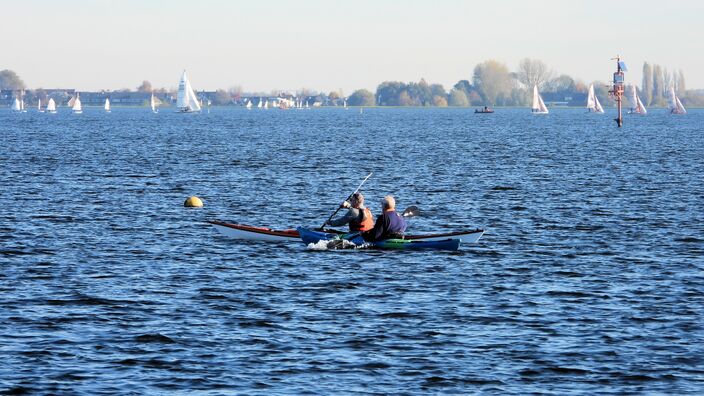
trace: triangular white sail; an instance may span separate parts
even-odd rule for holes
[[[644,106],[637,94],[637,89],[635,85],[633,85],[632,88],[632,92],[630,100],[632,105],[631,111],[630,112],[634,114],[639,114],[643,115],[647,114],[647,111]]]
[[[549,112],[543,100],[538,91],[537,83],[535,86],[534,84],[533,97],[532,112],[538,114],[548,114]]]
[[[50,98],[47,104],[46,111],[50,113],[56,113],[56,105],[54,100],[52,99],[54,98]]]
[[[676,98],[676,102],[678,114],[686,114],[687,112],[680,100],[676,95],[675,100]]]
[[[73,112],[78,114],[82,113],[82,107],[78,91],[76,94],[76,95],[72,108]]]
[[[263,100],[261,97],[258,103],[257,108],[262,108],[263,104]]]
[[[246,101],[246,106],[244,106],[248,109],[251,109],[252,107],[252,101],[248,99]]]
[[[187,77],[185,69],[180,79],[179,84],[177,99],[177,107],[179,112],[196,112],[201,110],[200,104],[195,94]]]
[[[20,101],[16,96],[11,107],[12,110],[16,112],[20,112],[22,110]]]
[[[104,110],[109,113],[111,110],[109,98],[106,98],[104,106]]]
[[[670,88],[670,112],[673,114],[686,114],[686,110],[679,99],[676,95],[673,85]]]
[[[156,98],[155,97],[153,93],[152,92],[150,99],[150,107],[152,112],[154,113],[158,113],[157,104]]]
[[[41,107],[41,99],[39,98],[37,98],[38,101],[37,106],[37,110],[40,112],[42,112]]]
[[[603,107],[601,105],[598,100],[595,93],[593,84],[591,84],[589,88],[588,95],[587,108],[590,112],[603,113],[604,113]]]
[[[268,100],[267,99],[264,103],[263,109],[264,107],[264,109],[268,109]]]

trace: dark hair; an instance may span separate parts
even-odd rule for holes
[[[359,192],[357,192],[353,194],[352,199],[359,203],[360,202],[364,200],[364,198],[362,194]]]

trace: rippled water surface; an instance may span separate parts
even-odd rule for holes
[[[677,117],[654,108],[647,117],[627,117],[625,127],[617,130],[612,115],[594,116],[580,110],[556,109],[548,116],[533,116],[525,109],[502,109],[490,116],[457,109],[320,109],[300,111],[215,109],[209,114],[179,115],[166,110],[154,115],[143,109],[115,109],[111,115],[90,107],[82,115],[29,113],[17,115],[0,109],[0,175],[3,209],[0,213],[0,390],[18,393],[83,394],[199,392],[217,394],[527,394],[704,393],[704,110]],[[273,227],[318,226],[356,186],[372,170],[363,191],[376,214],[383,194],[394,193],[400,207],[419,205],[424,215],[412,219],[409,229],[416,233],[479,227],[488,231],[478,243],[450,252],[313,251],[298,243],[271,244],[233,241],[218,235],[205,220],[218,219]],[[203,209],[184,209],[183,200],[193,194],[205,201]]]

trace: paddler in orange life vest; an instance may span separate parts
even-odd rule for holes
[[[374,220],[371,211],[364,206],[364,196],[358,192],[353,194],[349,201],[344,201],[340,206],[348,209],[348,212],[343,216],[337,219],[329,221],[327,224],[334,227],[341,226],[348,224],[351,232],[360,232],[369,230],[374,227]]]

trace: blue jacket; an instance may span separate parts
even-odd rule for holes
[[[401,238],[406,229],[407,226],[405,221],[401,215],[394,211],[386,211],[377,217],[373,230],[365,231],[362,235],[365,240],[370,242],[393,238]]]

